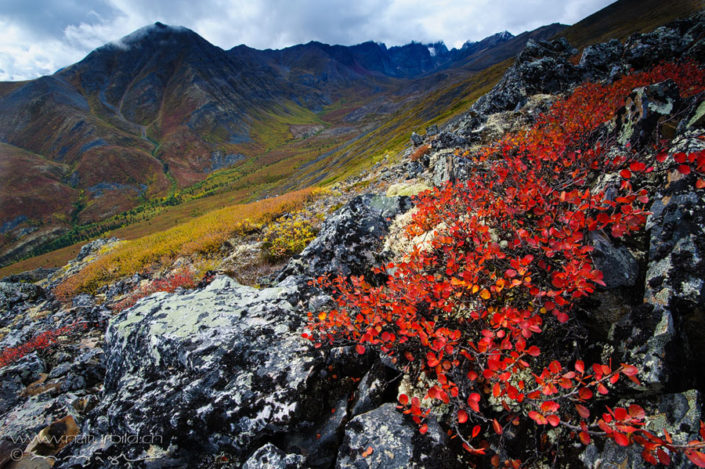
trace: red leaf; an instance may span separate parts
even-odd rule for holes
[[[669,455],[661,449],[658,449],[657,453],[658,457],[660,463],[667,466],[671,464],[671,460]]]
[[[589,418],[590,414],[590,412],[588,408],[580,404],[576,404],[576,411],[577,409],[579,415],[584,419],[585,419]]]
[[[552,413],[557,411],[561,407],[560,406],[557,402],[553,401],[546,401],[541,404],[541,411],[545,413]]]
[[[356,350],[359,355],[365,354],[366,349],[364,345],[359,344],[356,346]]]
[[[628,169],[624,169],[620,171],[620,176],[624,179],[628,179],[631,177],[631,173]]]
[[[628,376],[634,376],[639,373],[638,372],[638,368],[632,365],[628,365],[624,364],[623,363],[621,372],[625,375]]]
[[[477,425],[473,427],[472,434],[472,438],[474,438],[479,434],[481,430],[481,426],[479,425]]]
[[[584,362],[581,360],[577,360],[575,364],[575,370],[579,373],[584,373]]]
[[[674,154],[674,159],[677,163],[681,164],[685,163],[686,159],[686,154],[681,152]]]
[[[695,185],[697,189],[701,189],[705,188],[705,180],[703,179],[698,179],[695,184]]]
[[[615,432],[613,435],[615,442],[619,445],[624,447],[629,446],[629,438],[625,435],[624,434],[619,432]]]
[[[428,426],[427,424],[423,424],[419,429],[419,432],[422,434],[426,434],[428,430]]]
[[[702,452],[696,451],[686,451],[686,455],[690,461],[699,467],[705,467],[705,456]]]
[[[641,172],[645,170],[646,169],[646,165],[642,162],[632,162],[629,167],[631,171],[636,172]]]
[[[614,415],[617,420],[622,421],[626,420],[628,416],[627,410],[624,408],[618,407],[614,409]]]
[[[666,159],[668,155],[666,152],[662,152],[658,154],[657,154],[655,158],[659,163],[663,163]]]
[[[461,424],[466,423],[468,419],[468,415],[466,411],[461,409],[461,410],[458,411],[457,416],[458,422]]]
[[[526,353],[531,356],[536,357],[540,355],[540,349],[536,346],[532,346],[527,349]]]
[[[492,423],[494,431],[499,435],[501,435],[503,431],[502,427],[496,419],[493,419],[493,423]]]
[[[398,396],[398,400],[402,405],[406,406],[408,404],[409,400],[408,396],[405,394],[401,394]]]
[[[690,174],[691,170],[690,166],[686,165],[679,165],[677,168],[678,172],[684,175],[686,175]]]
[[[559,425],[560,421],[560,419],[558,415],[554,414],[546,416],[546,419],[551,426],[555,427]]]
[[[591,440],[591,439],[588,433],[584,431],[581,431],[579,434],[579,438],[582,443],[587,446],[588,445],[590,444]]]
[[[632,418],[637,419],[644,419],[645,417],[645,412],[643,408],[638,405],[632,403],[629,407],[629,414]]]

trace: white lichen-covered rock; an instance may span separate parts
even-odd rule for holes
[[[387,403],[369,412],[360,415],[351,420],[346,427],[344,440],[339,450],[336,468],[340,469],[349,467],[364,468],[385,468],[389,469],[459,467],[458,463],[448,451],[445,435],[434,419],[429,420],[428,431],[424,436],[420,434],[416,425],[406,416],[399,411],[393,403]]]
[[[222,275],[203,290],[175,294],[159,293],[144,299],[112,320],[106,333],[106,373],[104,399],[83,428],[96,438],[107,434],[157,438],[159,448],[183,448],[182,458],[227,450],[236,458],[246,456],[263,437],[286,429],[297,412],[315,363],[310,347],[300,335],[305,319],[289,301],[298,296],[294,285],[259,290],[241,285]],[[97,458],[119,454],[129,459],[142,455],[145,447],[109,442],[98,450],[93,445],[77,452],[89,464]]]

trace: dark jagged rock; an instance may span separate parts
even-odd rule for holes
[[[516,62],[505,74],[497,85],[487,94],[481,97],[471,108],[474,113],[485,115],[518,108],[529,95],[541,93],[551,93],[565,90],[580,80],[581,76],[578,70],[569,60],[577,51],[571,47],[565,39],[551,41],[528,41],[526,47],[518,56]]]
[[[444,153],[436,156],[433,166],[433,184],[436,186],[441,186],[447,182],[455,182],[461,180],[468,180],[470,173],[470,160],[457,156],[452,153]]]
[[[457,148],[465,145],[467,142],[465,138],[454,133],[444,131],[439,134],[433,141],[431,145],[433,150],[439,150],[447,148]]]
[[[280,281],[291,275],[314,277],[326,274],[359,275],[369,274],[370,268],[378,264],[384,257],[378,252],[382,244],[381,238],[386,235],[391,219],[411,208],[411,200],[407,197],[398,197],[390,198],[370,194],[356,197],[325,221],[317,238],[308,245],[300,255],[293,259],[289,263],[277,276],[276,280]]]
[[[415,132],[412,132],[411,137],[411,143],[415,146],[419,146],[423,144],[424,140],[424,138],[420,135]]]
[[[28,302],[32,302],[45,296],[44,290],[39,286],[29,283],[20,283],[0,282],[0,309],[6,312],[10,310],[19,303]]]
[[[603,280],[607,288],[630,287],[635,286],[638,279],[639,270],[637,261],[627,248],[623,246],[617,247],[606,237],[596,232],[590,234],[591,243],[594,249],[592,258],[596,268],[603,272]]]
[[[678,86],[671,80],[649,86],[635,89],[628,97],[624,107],[620,109],[614,119],[614,131],[618,143],[624,146],[628,145],[633,149],[643,149],[659,140],[662,135],[670,132],[672,137],[675,132],[675,124],[670,131],[662,125],[680,109],[681,100],[679,96]]]
[[[603,80],[608,78],[615,64],[619,62],[624,52],[624,46],[617,40],[612,40],[607,42],[591,45],[586,47],[583,52],[580,59],[579,66],[585,77],[591,80]]]
[[[346,427],[344,440],[339,452],[336,467],[340,469],[349,467],[370,468],[450,468],[459,466],[449,452],[445,435],[432,418],[427,435],[421,435],[416,425],[399,412],[394,403],[387,403],[371,411],[356,417],[350,421]],[[372,448],[372,454],[362,455],[368,448]]]

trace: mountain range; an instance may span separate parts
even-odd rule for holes
[[[3,261],[11,260],[78,225],[95,223],[130,209],[147,200],[172,195],[230,167],[229,183],[246,174],[251,175],[280,162],[279,174],[266,174],[268,185],[284,183],[289,189],[314,182],[299,170],[310,173],[342,157],[340,150],[378,128],[383,120],[427,96],[430,91],[456,83],[481,70],[516,55],[530,37],[541,39],[555,35],[564,26],[555,24],[515,37],[506,31],[449,51],[443,43],[427,44],[414,43],[394,48],[370,41],[350,47],[312,42],[279,50],[258,50],[241,45],[226,51],[211,44],[189,29],[156,23],[91,52],[86,58],[49,76],[26,82],[0,82],[0,231]],[[333,173],[320,171],[312,179],[326,177]],[[444,103],[433,103],[434,110],[442,110]]]
[[[491,89],[530,39],[541,40],[563,35],[579,48],[608,36],[623,38],[634,32],[650,30],[668,20],[698,8],[698,0],[680,0],[666,4],[653,1],[621,0],[569,28],[556,23],[514,36],[505,31],[449,51],[443,43],[423,44],[414,42],[393,48],[373,41],[347,47],[311,42],[279,50],[258,50],[242,45],[226,50],[216,47],[189,29],[156,23],[99,48],[80,61],[51,75],[24,82],[0,82],[0,265],[76,243],[151,217],[172,205],[183,205],[189,217],[228,204],[253,200],[312,185],[324,185],[340,180],[404,149],[411,132],[445,121],[466,111],[477,98]],[[179,222],[176,217],[160,229]]]

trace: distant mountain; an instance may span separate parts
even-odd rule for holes
[[[196,184],[222,169],[237,168],[241,176],[278,164],[275,173],[256,177],[268,184],[281,183],[288,188],[300,184],[294,180],[283,181],[298,168],[324,167],[326,158],[352,158],[341,149],[372,131],[402,107],[423,99],[429,91],[469,75],[468,61],[482,60],[481,69],[516,55],[527,39],[503,32],[449,51],[443,43],[428,44],[414,43],[392,47],[370,41],[349,47],[312,42],[279,50],[258,50],[240,45],[225,52],[189,29],[156,23],[93,51],[81,61],[50,76],[26,82],[0,84],[0,247],[0,262],[19,256],[66,229],[103,220],[157,197],[164,197]],[[536,34],[545,39],[564,27],[557,24]],[[436,111],[443,112],[444,103],[439,101]],[[319,172],[316,181],[326,176]]]

